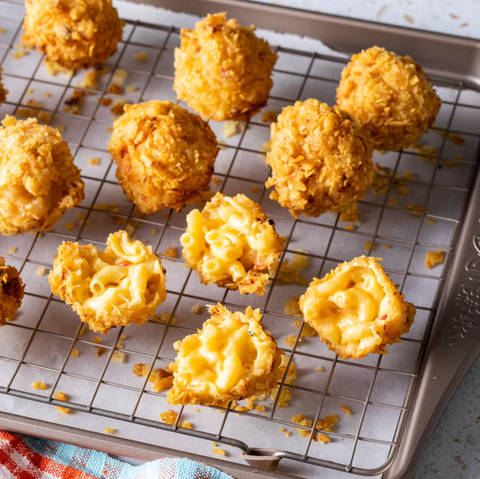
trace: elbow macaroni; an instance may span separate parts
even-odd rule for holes
[[[239,289],[241,294],[251,293],[264,294],[269,269],[280,256],[285,240],[276,233],[272,223],[264,213],[260,206],[241,193],[233,198],[217,193],[205,207],[203,211],[194,210],[187,215],[187,230],[180,239],[183,249],[183,254],[187,262],[199,275],[203,284],[215,284],[232,289]]]
[[[78,245],[78,243],[65,242],[59,247],[49,279],[52,292],[64,300],[78,313],[83,321],[88,323],[90,328],[96,332],[105,333],[112,327],[133,323],[141,325],[154,313],[156,307],[166,299],[165,274],[159,259],[152,251],[150,246],[146,247],[139,241],[131,241],[126,231],[119,231],[108,236],[106,251],[99,251],[93,245]]]
[[[387,345],[402,341],[398,338],[408,331],[413,321],[415,309],[411,303],[406,302],[381,267],[377,258],[363,256],[344,263],[321,280],[315,279],[301,298],[299,304],[305,319],[317,332],[322,340],[343,359],[353,358],[359,359],[372,352],[383,354],[387,353]]]
[[[232,313],[220,304],[210,307],[211,318],[204,323],[202,330],[185,338],[173,345],[178,352],[174,367],[174,380],[173,387],[168,396],[168,403],[173,404],[210,404],[216,401],[240,400],[258,394],[267,393],[276,385],[282,374],[281,366],[283,351],[277,347],[275,339],[263,331],[260,323],[262,316],[259,310],[246,309],[245,314],[238,312]]]

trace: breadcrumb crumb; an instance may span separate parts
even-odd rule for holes
[[[170,425],[174,425],[178,416],[178,412],[177,412],[173,410],[168,410],[168,411],[161,413],[160,416],[161,420],[165,423]]]
[[[56,392],[58,393],[54,393],[53,396],[54,398],[60,401],[67,401],[67,397],[65,393],[63,392]],[[55,406],[55,410],[56,409],[65,414],[68,414],[70,411],[70,409],[58,406]]]
[[[217,443],[213,441],[211,441],[211,443],[214,448],[217,447]]]
[[[203,308],[201,304],[196,304],[192,306],[190,311],[194,314],[201,314],[203,312]]]
[[[183,422],[181,427],[188,429],[193,429],[192,424],[189,422],[185,421]]]
[[[178,257],[177,253],[175,249],[171,244],[165,251],[163,254],[165,256],[172,258],[176,258]]]
[[[12,54],[12,58],[15,59],[19,59],[29,54],[27,53],[30,53],[24,50],[18,50]]]
[[[426,223],[429,224],[433,225],[437,223],[436,222],[433,218],[426,217],[425,220]]]
[[[225,123],[224,122],[222,133],[223,131],[223,137],[225,138],[229,138],[241,132],[245,129],[245,124],[241,123],[237,121],[229,121]]]
[[[132,55],[133,59],[134,59],[141,62],[147,62],[149,59],[149,55],[145,52],[139,52],[137,53]]]
[[[80,353],[77,349],[72,349],[71,353],[70,354],[71,357],[79,357]]]
[[[435,266],[444,262],[445,254],[446,253],[442,250],[437,250],[439,251],[428,251],[426,254],[425,260],[425,264],[427,268],[431,269]]]
[[[193,411],[196,412],[200,412],[200,409],[198,408],[194,408]]]
[[[88,160],[88,164],[91,166],[98,166],[100,163],[100,158],[96,157],[98,158],[92,158]]]
[[[255,408],[256,411],[259,412],[263,412],[265,411],[265,407],[262,405],[257,405]]]
[[[292,316],[300,318],[302,318],[302,314],[299,307],[298,303],[299,301],[299,297],[294,296],[296,297],[291,297],[290,300],[285,303],[284,307],[284,311],[283,311],[285,315]]]
[[[10,247],[9,249],[9,253],[11,254],[15,254],[17,251],[17,247]]]
[[[320,372],[321,373],[325,372],[324,368],[321,366],[317,366],[315,369],[316,372]]]
[[[377,248],[377,244],[375,243],[374,242],[372,246],[372,241],[366,241],[364,245],[365,250],[369,251],[371,247],[371,250],[372,252],[376,250]]]
[[[349,406],[342,404],[340,406],[343,411],[344,412],[349,415],[353,414],[352,413],[351,408]]]
[[[96,358],[100,357],[105,351],[105,348],[97,346],[94,347],[97,349],[97,353],[95,355]]]
[[[354,231],[355,230],[355,226],[352,224],[349,225],[345,228],[350,231]]]
[[[265,111],[262,111],[261,115],[260,123],[272,123],[276,122],[278,114],[275,110],[269,110]]]
[[[116,431],[115,430],[114,428],[105,428],[104,431],[104,433],[111,434],[112,434]]]
[[[112,355],[111,360],[112,362],[117,363],[124,363],[127,356],[127,354],[123,352],[116,350],[115,350]]]
[[[132,93],[137,91],[139,89],[136,86],[132,85],[127,87],[126,86],[125,92],[128,93]]]
[[[70,231],[74,229],[75,226],[74,226],[73,222],[68,222],[63,225],[63,226],[65,229]]]
[[[98,336],[97,336],[93,338],[92,342],[96,344],[101,344],[102,342],[102,338]]]
[[[297,335],[293,334],[294,335],[290,335],[285,338],[285,342],[287,346],[293,347],[294,346],[296,341]],[[299,339],[299,343],[301,340],[302,339]]]
[[[252,185],[250,189],[252,193],[258,193],[259,191],[259,189],[258,185]]]
[[[44,277],[47,272],[46,268],[43,266],[38,266],[36,273],[36,275],[42,277],[43,275]]]
[[[217,448],[216,449],[212,449],[212,451],[213,453],[221,456],[225,456],[227,455],[225,451],[223,449]]]
[[[38,390],[43,390],[47,389],[47,385],[45,383],[36,381],[32,383],[32,388]]]

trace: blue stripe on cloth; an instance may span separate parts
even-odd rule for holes
[[[215,468],[186,459],[167,458],[160,460],[149,462],[139,466],[133,466],[114,459],[104,453],[32,437],[20,435],[25,444],[38,454],[53,460],[61,464],[76,468],[99,479],[149,479],[153,478],[166,479],[233,479],[231,476]]]

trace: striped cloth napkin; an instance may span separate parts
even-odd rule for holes
[[[230,476],[212,467],[186,459],[167,458],[151,462],[138,466],[133,466],[114,459],[103,453],[78,447],[47,440],[0,431],[0,479],[7,479],[234,479]]]

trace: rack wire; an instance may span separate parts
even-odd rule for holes
[[[363,475],[379,474],[389,467],[398,451],[422,361],[476,172],[480,119],[480,94],[459,83],[433,77],[443,104],[436,126],[422,139],[423,149],[374,155],[382,183],[377,195],[371,192],[360,203],[361,221],[352,228],[337,215],[295,219],[269,198],[263,184],[269,174],[260,147],[269,140],[269,126],[257,114],[239,135],[223,139],[221,124],[211,124],[222,144],[211,188],[231,195],[241,192],[260,203],[288,241],[281,262],[291,261],[294,254],[307,256],[308,264],[300,281],[283,282],[275,275],[265,297],[242,297],[238,293],[200,284],[195,274],[183,267],[183,260],[163,255],[169,245],[178,246],[190,206],[179,214],[167,210],[145,217],[138,214],[119,188],[106,146],[113,117],[101,101],[105,98],[124,98],[131,103],[156,99],[177,101],[173,90],[173,49],[178,45],[177,28],[128,22],[118,52],[110,59],[97,87],[77,86],[84,73],[48,77],[38,52],[26,51],[26,56],[15,60],[11,55],[24,49],[20,44],[23,8],[2,2],[0,45],[4,82],[10,93],[0,114],[21,114],[24,108],[41,112],[49,124],[66,127],[62,137],[68,141],[86,184],[86,201],[69,211],[50,232],[0,238],[0,255],[19,269],[27,287],[24,303],[17,318],[0,330],[0,393],[142,425],[176,432],[233,446],[248,454],[257,445],[278,449],[278,457]],[[266,411],[246,410],[233,403],[227,408],[201,407],[201,414],[195,414],[190,406],[177,408],[178,416],[173,426],[162,423],[157,414],[168,409],[166,394],[150,392],[147,378],[132,377],[132,364],[147,363],[150,369],[167,366],[176,356],[171,344],[196,330],[208,316],[191,314],[191,306],[218,301],[235,310],[249,305],[262,308],[265,326],[289,355],[288,368],[295,363],[298,374],[294,385],[283,379],[279,389],[290,388],[293,398],[289,408],[280,408],[278,400],[262,403]],[[142,327],[120,328],[109,333],[100,345],[71,309],[52,295],[45,276],[38,276],[38,267],[51,268],[54,254],[61,241],[76,241],[102,246],[108,233],[125,228],[153,247],[167,270],[168,299],[156,312],[169,314],[163,325],[151,320]],[[400,344],[392,345],[388,356],[370,356],[358,361],[342,361],[315,338],[302,337],[303,323],[296,329],[291,322],[297,319],[284,313],[285,298],[301,296],[312,277],[321,277],[338,263],[363,254],[375,254],[384,258],[384,268],[418,310],[414,326]],[[279,61],[274,72],[274,86],[267,110],[281,107],[314,96],[332,105],[340,73],[346,61],[343,56],[278,48]],[[300,412],[316,422],[331,412],[341,417],[337,428],[327,434],[331,441],[326,447],[314,441],[313,429],[293,423],[291,417]],[[127,84],[137,88],[118,96],[107,92],[116,70],[120,68],[128,73]],[[428,271],[423,264],[426,251],[440,249],[446,252],[445,264]],[[86,93],[79,115],[64,112],[65,102],[76,89]],[[45,391],[31,390],[32,380],[42,380],[50,386]],[[111,362],[115,350],[127,354],[127,363]],[[54,399],[54,392],[65,391],[71,399],[66,403]],[[141,62],[132,55],[146,51],[149,60]],[[352,415],[342,414],[341,404],[350,406]],[[194,422],[194,430],[182,427],[185,420]],[[100,164],[93,166],[87,160],[99,156]],[[277,429],[282,428],[293,433],[289,439]],[[289,347],[284,342],[293,333],[295,338]],[[121,404],[110,399],[119,395],[123,397]],[[105,354],[94,357],[100,346]]]

